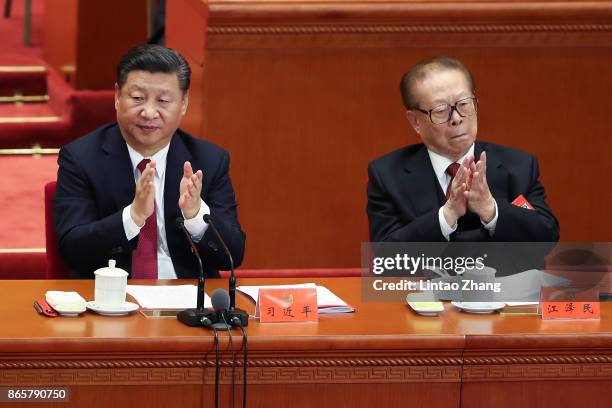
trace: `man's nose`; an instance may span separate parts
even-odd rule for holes
[[[449,121],[452,126],[456,126],[462,123],[463,119],[463,118],[459,113],[457,109],[453,108],[451,111],[450,121],[449,119]]]
[[[154,103],[147,102],[142,108],[141,113],[140,113],[143,118],[150,119],[154,119],[158,117],[159,115],[157,108]]]

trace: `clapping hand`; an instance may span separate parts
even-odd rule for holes
[[[200,170],[194,173],[191,165],[188,161],[184,163],[184,171],[183,176],[180,182],[180,195],[178,205],[186,219],[190,219],[196,216],[200,208],[201,201],[200,197],[202,189],[203,172]]]
[[[146,166],[136,184],[135,189],[135,196],[130,210],[130,214],[134,222],[140,227],[142,227],[147,219],[153,214],[155,206],[155,192],[153,179],[154,179],[156,164],[154,161],[150,161]]]
[[[464,215],[468,210],[478,215],[484,223],[488,223],[495,217],[495,206],[494,201],[489,189],[486,174],[486,153],[482,152],[479,160],[476,164],[474,156],[468,156],[461,165],[450,187],[450,194],[448,199],[443,208],[443,213],[448,224],[452,226],[457,222],[457,219]]]

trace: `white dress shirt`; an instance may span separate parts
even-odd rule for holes
[[[165,228],[164,213],[164,195],[165,175],[167,156],[169,148],[169,144],[152,156],[147,158],[156,163],[156,172],[154,178],[155,202],[155,208],[157,225],[158,243],[157,249],[158,269],[158,279],[176,279],[177,277],[173,266],[168,247]],[[199,242],[202,238],[208,227],[203,218],[203,214],[210,214],[210,210],[207,204],[201,199],[200,207],[199,211],[193,219],[185,219],[184,225],[194,241]],[[131,217],[131,204],[124,208],[122,215],[122,219],[125,233],[128,240],[132,239],[138,235],[142,226],[138,226]],[[132,164],[135,183],[142,174],[136,167],[145,157],[132,148],[131,146],[127,145],[128,150]]]
[[[447,158],[440,155],[428,149],[428,153],[437,179],[442,189],[443,193],[445,193],[451,181],[451,176],[445,172],[449,165],[453,162]],[[441,232],[447,241],[450,240],[450,235],[455,232],[458,226],[457,222],[454,226],[449,226],[443,214],[443,206],[438,210],[438,215]],[[498,217],[498,211],[496,202],[494,198],[495,212],[495,217],[488,223],[481,221],[485,229],[489,231],[490,235],[493,235]],[[462,164],[468,155],[474,156],[474,145],[473,143],[464,156],[455,162],[457,163]]]

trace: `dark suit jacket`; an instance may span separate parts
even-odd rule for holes
[[[394,151],[370,163],[369,172],[367,213],[369,218],[371,242],[433,242],[446,241],[441,232],[438,217],[438,210],[445,202],[445,196],[436,177],[425,146],[417,144]],[[559,238],[559,224],[545,201],[546,194],[539,180],[539,170],[536,158],[522,151],[484,142],[476,142],[474,154],[478,158],[483,150],[487,155],[487,179],[491,193],[496,200],[498,208],[498,219],[493,237],[483,227],[478,216],[469,212],[458,220],[458,228],[451,236],[451,241],[557,242]],[[510,203],[521,193],[535,209],[534,211],[515,206]]]
[[[130,272],[132,251],[137,247],[138,236],[128,242],[125,235],[122,219],[122,210],[133,201],[135,190],[133,171],[126,144],[116,123],[102,127],[61,148],[58,161],[59,165],[56,194],[54,200],[55,227],[60,253],[75,277],[92,278],[94,270],[107,265],[109,258],[116,259],[118,267]],[[201,169],[204,173],[201,197],[210,208],[213,221],[227,244],[237,267],[243,260],[245,237],[237,218],[235,195],[229,176],[229,156],[226,151],[208,142],[194,138],[178,129],[171,140],[167,158],[164,193],[164,218],[168,246],[175,271],[179,278],[194,278],[198,276],[197,261],[192,253],[184,235],[175,224],[177,217],[183,217],[178,206],[179,186],[185,161],[190,161],[194,170]],[[208,228],[198,245],[207,276],[218,276],[218,269],[229,270],[229,261],[213,234],[212,228]]]

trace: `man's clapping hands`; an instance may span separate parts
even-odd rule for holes
[[[459,218],[464,215],[468,210],[478,215],[484,223],[489,223],[495,216],[495,203],[488,186],[486,175],[486,153],[483,151],[477,164],[473,156],[468,156],[461,165],[454,178],[450,187],[450,194],[448,199],[443,208],[443,213],[448,225],[454,226]]]

